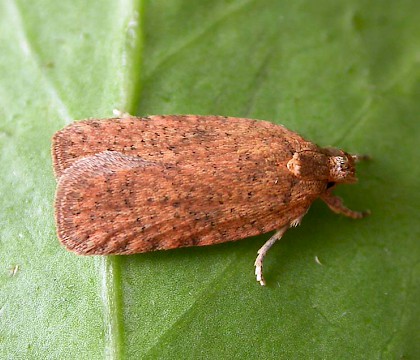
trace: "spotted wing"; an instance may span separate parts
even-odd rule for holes
[[[53,168],[57,178],[69,167],[77,161],[84,157],[94,155],[104,151],[117,151],[126,155],[140,157],[145,160],[168,163],[194,163],[199,159],[204,159],[216,162],[223,160],[228,161],[238,155],[251,157],[262,156],[268,153],[273,153],[280,157],[286,157],[290,159],[294,152],[302,148],[317,148],[314,144],[306,141],[295,133],[279,125],[264,121],[241,118],[214,116],[180,115],[164,116],[160,115],[141,118],[136,117],[108,119],[93,119],[76,122],[59,131],[54,135],[52,145]]]
[[[252,161],[237,157],[236,161],[222,161],[198,160],[193,164],[174,165],[151,161],[111,151],[106,151],[79,160],[65,170],[59,179],[55,205],[58,236],[67,248],[80,254],[128,254],[196,245],[207,245],[244,238],[279,228],[303,214],[325,184],[301,182],[290,174],[284,165],[273,170],[273,163]]]

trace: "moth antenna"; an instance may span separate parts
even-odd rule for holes
[[[364,154],[354,154],[352,155],[351,155],[354,161],[356,162],[367,161],[372,160],[372,157],[368,155]]]

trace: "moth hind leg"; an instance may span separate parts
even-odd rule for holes
[[[263,265],[263,260],[269,249],[273,246],[276,241],[280,240],[286,231],[291,227],[296,227],[299,225],[309,209],[309,206],[300,216],[293,220],[288,224],[277,230],[271,238],[259,249],[257,253],[258,255],[256,259],[254,264],[255,268],[255,273],[257,281],[263,286],[267,285],[266,284],[265,280],[262,273]]]
[[[255,268],[255,273],[257,281],[263,286],[267,284],[266,283],[262,273],[263,269],[263,262],[264,258],[268,251],[273,245],[274,243],[282,237],[289,227],[291,225],[286,225],[275,232],[275,234],[259,249],[257,253],[258,255],[256,259],[254,264]]]
[[[117,109],[113,109],[113,115],[117,117],[118,118],[131,118],[136,116],[130,114],[130,113],[122,111],[123,110]]]

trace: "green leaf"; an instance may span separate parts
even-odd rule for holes
[[[419,177],[418,144],[420,140],[420,83],[419,52],[420,40],[419,3],[415,1],[252,1],[236,0],[194,1],[190,0],[97,2],[39,0],[35,2],[6,0],[0,3],[0,206],[0,359],[190,359],[255,359],[412,359],[420,357],[420,261]],[[332,214],[323,203],[316,201],[298,229],[290,230],[268,254],[264,269],[268,286],[264,289],[255,282],[253,264],[257,251],[270,234],[211,247],[192,248],[123,257],[81,257],[67,252],[56,239],[53,212],[55,182],[51,168],[50,139],[53,133],[75,119],[111,116],[114,108],[140,115],[178,113],[215,114],[265,119],[283,124],[322,146],[338,146],[355,153],[368,153],[374,160],[359,165],[359,184],[339,187],[337,191],[351,209],[370,209],[373,215],[363,220],[352,220]]]

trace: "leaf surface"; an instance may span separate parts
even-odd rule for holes
[[[1,149],[0,206],[0,359],[97,359],[250,358],[372,359],[418,358],[420,351],[419,305],[420,291],[419,164],[418,159],[420,94],[418,2],[414,1],[265,1],[233,0],[201,2],[191,0],[98,2],[40,0],[35,2],[5,0],[0,5],[0,145]],[[253,278],[253,263],[257,251],[270,234],[233,243],[121,257],[80,257],[66,252],[56,239],[52,207],[55,186],[49,150],[51,135],[74,119],[111,116],[114,108],[139,115],[179,113],[226,115],[263,119],[280,123],[322,146],[337,146],[354,153],[368,153],[374,160],[359,165],[359,184],[336,189],[350,208],[372,210],[371,217],[355,221],[332,214],[323,203],[316,201],[298,229],[289,230],[283,239],[268,253],[264,270],[268,286],[262,289]]]

